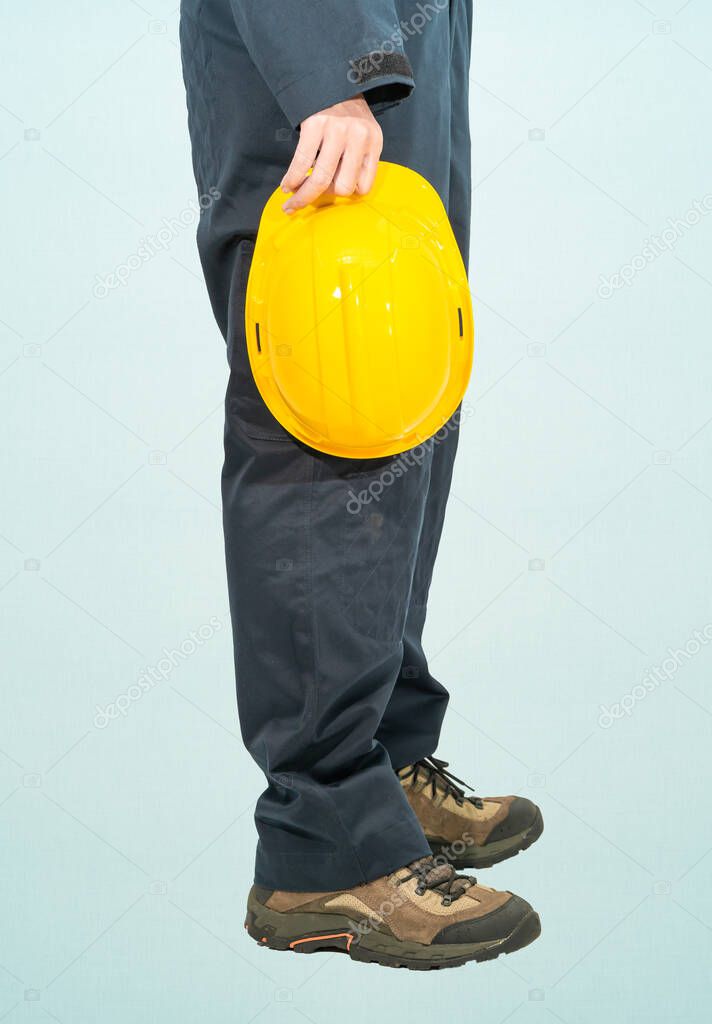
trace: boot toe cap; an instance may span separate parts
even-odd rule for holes
[[[487,844],[512,837],[529,829],[537,820],[541,813],[537,805],[528,799],[521,797],[514,797],[510,805],[507,817],[495,827],[487,838]]]
[[[509,937],[527,917],[534,912],[529,902],[520,897],[510,893],[510,898],[496,909],[485,915],[454,923],[441,930],[433,939],[433,944],[465,944],[495,941]]]

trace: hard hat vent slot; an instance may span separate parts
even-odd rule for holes
[[[259,323],[256,323],[255,327],[256,331],[256,338],[257,348],[258,352],[261,352],[260,328]]]
[[[459,337],[463,337],[464,332],[462,308],[458,306],[459,333]]]

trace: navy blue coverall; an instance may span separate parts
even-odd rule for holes
[[[268,787],[257,803],[256,883],[270,888],[297,891],[332,891],[375,879],[430,852],[393,769],[435,752],[448,694],[429,672],[421,644],[428,592],[443,522],[457,440],[455,420],[443,439],[394,459],[354,461],[323,455],[300,444],[283,430],[261,401],[249,369],[243,320],[246,285],[261,210],[291,162],[301,120],[329,106],[362,92],[378,117],[384,134],[383,158],[412,168],[430,181],[444,201],[465,261],[468,253],[470,209],[470,148],[467,101],[473,0],[182,0],[181,41],[194,169],[200,195],[221,197],[205,204],[198,230],[199,251],[215,317],[226,340],[230,373],[226,399],[225,460],[222,480],[227,569],[233,627],[240,727],[247,747],[266,775]]]

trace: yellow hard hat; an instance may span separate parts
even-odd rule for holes
[[[378,458],[402,452],[430,438],[447,422],[462,400],[470,376],[473,348],[472,307],[465,268],[443,204],[432,186],[416,172],[395,164],[380,162],[372,189],[367,195],[347,197],[322,196],[316,203],[287,216],[281,209],[286,196],[278,189],[269,199],[262,214],[247,289],[245,320],[249,360],[256,384],[267,407],[289,434],[319,451],[350,458]]]

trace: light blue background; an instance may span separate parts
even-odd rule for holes
[[[0,722],[0,1019],[7,1022],[331,1022],[470,1020],[499,1024],[707,1021],[710,1015],[712,871],[710,646],[703,647],[605,729],[599,707],[623,701],[645,674],[712,620],[712,430],[711,424],[712,213],[681,232],[676,244],[606,299],[597,288],[712,189],[709,98],[712,87],[712,14],[703,0],[480,2],[471,79],[474,156],[473,282],[479,323],[476,369],[428,626],[434,668],[453,693],[441,753],[483,793],[522,792],[543,804],[547,831],[533,850],[486,873],[482,881],[525,894],[541,912],[544,934],[531,948],[488,965],[426,975],[353,965],[343,956],[277,956],[248,941],[242,926],[255,837],[250,813],[262,782],[240,743],[236,722],[219,509],[224,351],[209,310],[194,247],[194,223],[173,229],[169,247],[129,275],[127,284],[97,299],[94,285],[194,202],[179,62],[176,3],[159,0],[34,0],[21,5],[3,1],[0,100],[3,267],[0,279],[0,632],[4,707]],[[96,704],[106,706],[215,615],[222,625],[104,730],[94,725]]]

